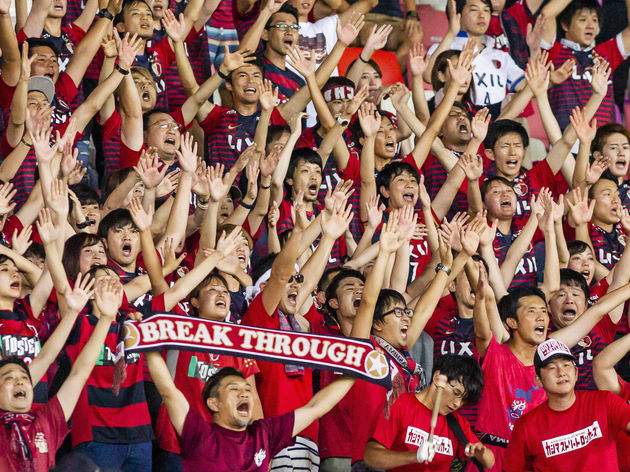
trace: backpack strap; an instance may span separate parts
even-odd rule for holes
[[[452,413],[445,416],[448,425],[451,430],[455,435],[459,442],[465,447],[470,443],[463,430],[460,424]],[[474,458],[470,458],[470,459],[480,472],[482,472],[485,470],[478,460]]]

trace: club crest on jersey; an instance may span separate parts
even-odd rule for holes
[[[154,76],[157,77],[161,77],[163,70],[162,72],[162,67],[161,63],[157,62],[153,62],[151,65],[151,68]]]
[[[627,241],[628,237],[625,233],[621,233],[621,231],[618,235],[618,240],[621,245],[626,246]]]
[[[592,344],[592,339],[591,337],[587,335],[578,342],[578,345],[583,348],[587,348],[591,346]]]
[[[501,63],[498,59],[492,59],[492,63],[495,67],[496,69],[500,69],[502,64]]]
[[[519,196],[522,197],[528,194],[528,186],[525,182],[519,181],[519,182],[515,184],[514,189],[515,193]]]

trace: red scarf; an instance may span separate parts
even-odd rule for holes
[[[0,410],[0,421],[10,430],[11,449],[15,456],[20,457],[24,463],[22,471],[27,472],[33,470],[32,463],[33,456],[30,438],[28,430],[35,417],[32,413],[17,413]]]

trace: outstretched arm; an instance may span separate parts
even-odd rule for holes
[[[623,358],[630,349],[630,334],[626,334],[606,347],[597,355],[593,361],[593,376],[598,389],[610,391],[614,393],[619,394],[621,390],[621,386],[618,379],[618,375],[615,369],[615,365]]]

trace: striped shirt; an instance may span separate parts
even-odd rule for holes
[[[577,107],[584,107],[592,94],[591,79],[591,73],[594,53],[608,61],[613,71],[628,57],[628,53],[624,51],[621,32],[616,37],[596,46],[581,50],[579,45],[565,39],[555,42],[551,45],[543,41],[542,47],[549,50],[549,57],[556,69],[569,59],[575,59],[575,64],[572,75],[565,81],[549,89],[549,98],[552,109],[562,129],[569,125],[569,118],[573,109]],[[608,83],[608,92],[595,114],[599,126],[615,121],[616,114],[612,83],[612,76]]]
[[[615,265],[619,260],[625,248],[627,237],[620,223],[616,224],[611,232],[607,232],[602,228],[590,222],[589,221],[588,226],[589,233],[593,246],[595,259],[611,271]]]
[[[263,58],[263,67],[264,77],[270,80],[278,90],[278,103],[284,103],[296,93],[302,86],[306,85],[306,84],[303,78],[288,68],[284,69],[279,68],[266,58]]]

